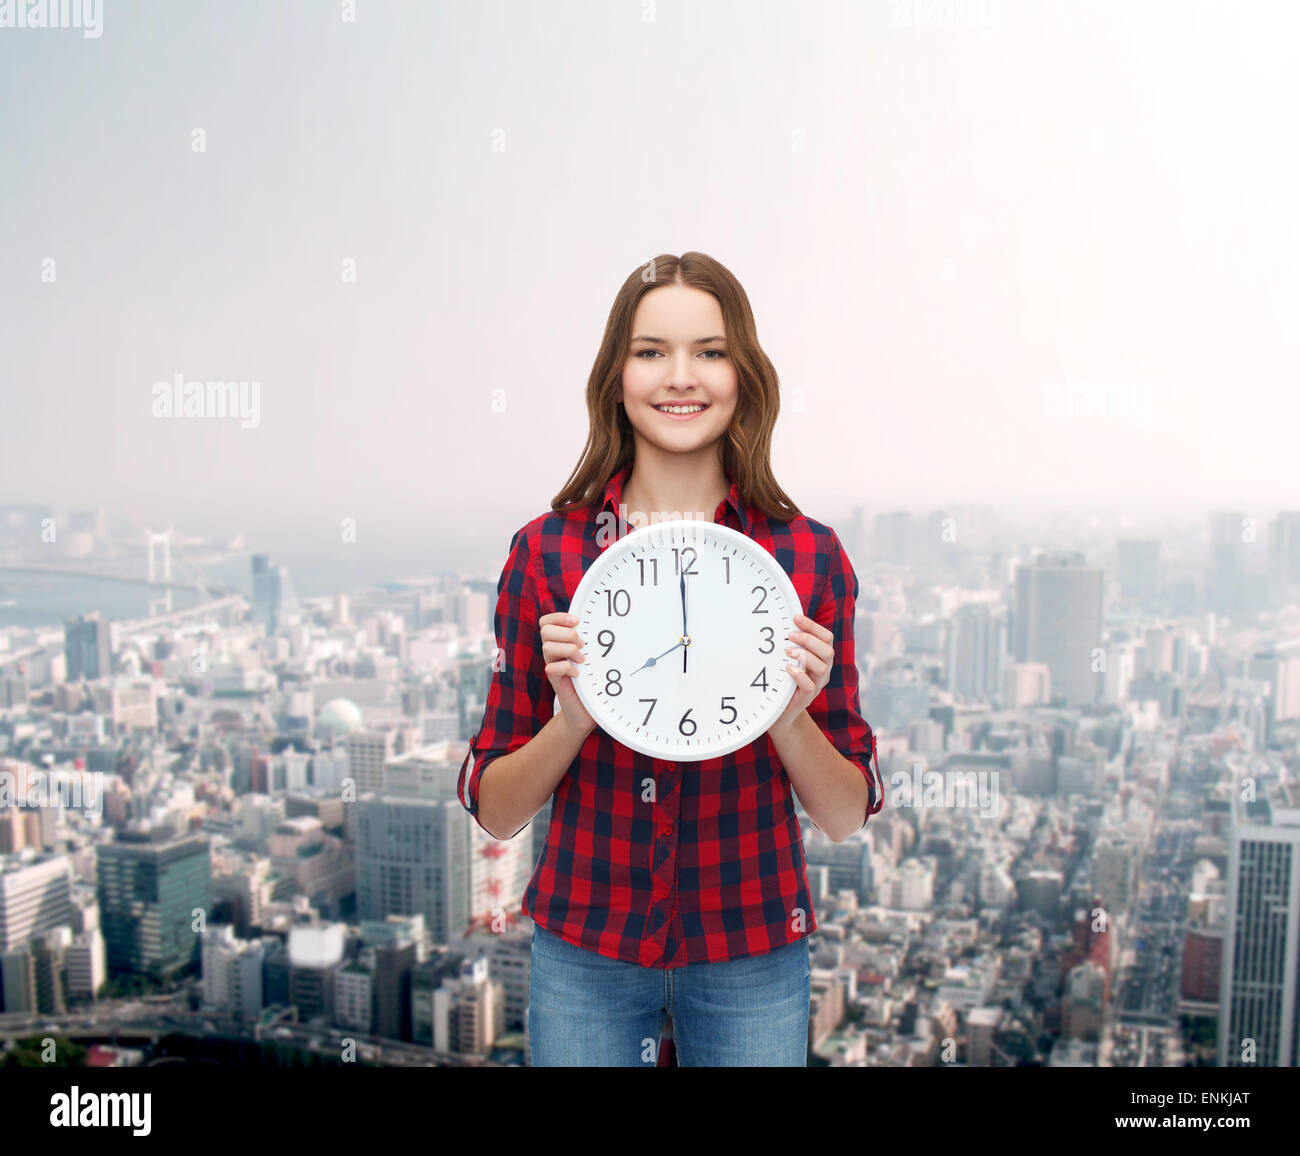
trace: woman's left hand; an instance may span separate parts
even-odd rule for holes
[[[792,724],[828,683],[834,658],[834,636],[830,630],[800,612],[794,615],[795,630],[791,632],[791,645],[785,649],[789,659],[786,664],[786,670],[795,681],[795,691],[788,706],[768,732],[780,731]]]

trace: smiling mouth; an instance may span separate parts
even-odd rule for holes
[[[708,408],[708,403],[686,403],[681,404],[657,405],[653,406],[657,412],[676,417],[691,417],[703,412]]]

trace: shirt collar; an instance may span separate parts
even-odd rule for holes
[[[747,534],[751,531],[752,517],[741,498],[737,480],[731,472],[724,467],[724,473],[729,483],[729,492],[713,513],[713,522],[732,526]],[[602,512],[610,511],[617,517],[622,499],[623,487],[632,470],[632,464],[629,464],[610,478],[606,485],[601,507]],[[726,517],[728,508],[732,516],[730,520]]]

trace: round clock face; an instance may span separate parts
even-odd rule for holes
[[[760,737],[782,715],[796,687],[785,665],[795,659],[785,653],[795,614],[803,611],[793,584],[773,555],[744,534],[724,525],[688,519],[653,523],[633,531],[607,547],[586,571],[569,605],[586,648],[573,683],[581,701],[598,726],[624,745],[651,757],[697,762],[731,753]]]

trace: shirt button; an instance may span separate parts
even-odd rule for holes
[[[676,768],[676,764],[672,762],[665,763],[665,769],[672,770]]]
[[[672,824],[667,824],[661,828],[661,834],[666,837],[671,835],[672,829]]]

